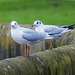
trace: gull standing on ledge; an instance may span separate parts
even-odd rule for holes
[[[51,37],[57,37],[58,38],[63,36],[64,34],[65,36],[65,32],[66,33],[73,30],[74,27],[75,29],[75,25],[67,26],[59,26],[49,25],[45,25],[39,20],[37,20],[33,23],[35,24],[31,26],[34,27],[35,27],[35,31],[40,32],[44,32],[51,36]],[[50,42],[50,48],[48,49],[52,49],[52,39]],[[55,39],[56,39],[57,38],[55,38]]]
[[[54,39],[54,37],[49,37],[51,36],[47,34],[42,32],[38,32],[34,30],[22,27],[20,27],[16,21],[12,21],[11,24],[11,36],[15,42],[17,42],[19,44],[26,45],[26,51],[24,56],[29,56],[30,45],[35,44],[43,40],[52,39]],[[28,46],[28,53],[27,50],[27,44]]]

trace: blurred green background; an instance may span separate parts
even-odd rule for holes
[[[20,24],[29,24],[29,25],[33,24],[35,20],[40,20],[45,24],[49,24],[58,25],[62,26],[60,25],[68,25],[75,24],[75,1],[59,1],[61,0],[57,1],[41,0],[0,0],[0,23],[9,23],[13,20],[15,20]]]

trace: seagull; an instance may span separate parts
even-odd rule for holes
[[[29,56],[30,52],[29,54],[30,49],[30,45],[38,43],[43,40],[51,39],[51,40],[55,38],[53,37],[49,37],[51,36],[47,34],[42,32],[38,32],[34,30],[28,28],[20,27],[16,21],[12,21],[11,24],[11,36],[15,42],[17,42],[19,44],[26,45],[26,50],[24,56]]]
[[[36,20],[35,22],[34,20],[34,25],[31,26],[34,27],[35,27],[35,31],[40,32],[44,32],[51,36],[52,37],[57,37],[58,39],[60,35],[61,38],[63,36],[68,32],[74,29],[72,28],[75,28],[75,25],[67,26],[60,26],[48,25],[44,25],[40,20]],[[48,49],[52,49],[52,39],[50,42],[50,48]],[[55,38],[55,39],[56,39],[57,38]]]

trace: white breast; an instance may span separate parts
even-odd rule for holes
[[[11,29],[11,35],[13,39],[13,40],[19,44],[24,44],[22,45],[28,44],[28,41],[24,39],[23,40],[22,33],[22,32],[15,29],[16,30]]]

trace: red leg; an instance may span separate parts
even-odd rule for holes
[[[24,56],[28,56],[27,53],[27,44],[26,46],[26,50]]]
[[[30,46],[28,46],[28,57],[30,55],[29,50],[30,52]]]
[[[52,47],[52,39],[50,42],[50,48],[49,48],[51,51]]]
[[[26,53],[25,53],[27,56],[27,44],[26,47]]]

